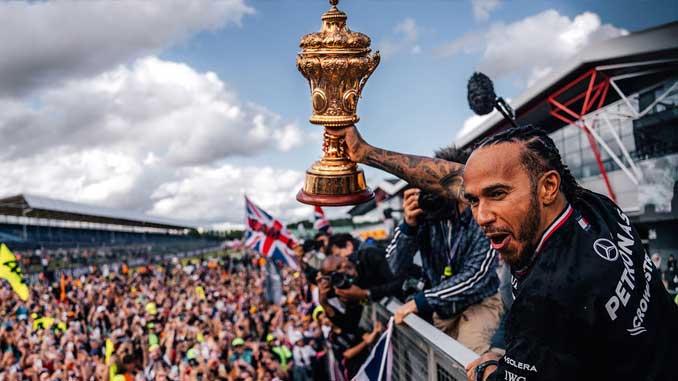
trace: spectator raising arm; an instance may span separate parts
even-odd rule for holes
[[[399,226],[395,229],[393,238],[387,247],[386,252],[386,257],[391,271],[395,274],[404,274],[412,264],[414,257],[419,249],[419,244],[417,240],[417,236],[418,226],[417,217],[424,212],[419,208],[418,201],[420,190],[416,188],[405,189],[403,203],[404,219]]]

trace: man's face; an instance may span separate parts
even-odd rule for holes
[[[536,245],[537,236],[541,218],[541,206],[537,198],[536,189],[530,180],[530,175],[521,163],[522,143],[501,143],[476,150],[469,159],[464,171],[464,184],[465,194],[471,206],[474,217],[490,240],[491,246],[501,254],[502,259],[511,265],[519,264],[520,260],[532,254]]]

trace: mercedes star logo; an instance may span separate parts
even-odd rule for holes
[[[615,261],[619,256],[618,250],[614,243],[608,239],[600,238],[594,242],[593,247],[595,252],[602,258],[608,261]]]

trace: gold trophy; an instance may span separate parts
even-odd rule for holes
[[[344,138],[330,134],[327,130],[340,129],[355,124],[359,119],[356,113],[357,103],[364,85],[379,63],[380,56],[378,51],[371,55],[370,38],[362,33],[350,31],[346,25],[347,15],[336,7],[339,0],[329,0],[331,9],[322,15],[322,27],[320,32],[305,35],[300,42],[301,51],[297,56],[297,68],[309,82],[313,112],[310,123],[321,125],[325,128],[321,159],[313,164],[306,174],[304,186],[297,195],[297,200],[306,204],[326,206],[337,206],[358,204],[372,199],[375,195],[366,185],[363,171],[348,158]]]

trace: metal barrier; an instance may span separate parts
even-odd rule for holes
[[[475,353],[414,314],[410,314],[405,319],[405,324],[395,326],[392,338],[393,350],[393,381],[467,381],[465,366],[478,357]],[[385,325],[401,303],[393,300],[381,304],[375,303],[367,308],[362,320],[367,325],[371,325],[370,320],[377,319]]]

